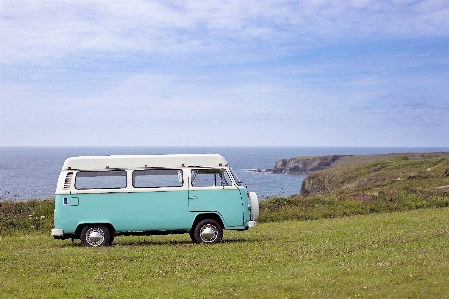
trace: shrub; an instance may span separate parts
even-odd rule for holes
[[[48,233],[53,226],[54,200],[40,200],[32,199],[34,200],[22,201],[13,201],[9,200],[0,202],[0,235],[11,235],[19,232],[26,233]]]
[[[401,191],[381,190],[375,193],[342,193],[338,194],[334,193],[309,197],[294,196],[287,198],[271,198],[260,203],[260,222],[284,221],[289,220],[308,220],[326,218],[334,218],[355,215],[365,215],[371,213],[379,213],[403,211],[425,208],[440,208],[449,206],[449,191],[426,191],[409,188]]]

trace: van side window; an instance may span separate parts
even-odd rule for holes
[[[134,188],[146,188],[169,187],[180,187],[183,185],[183,181],[182,170],[170,169],[149,169],[145,170],[137,170],[133,171],[132,178]]]
[[[192,171],[191,176],[191,185],[197,187],[225,186],[230,186],[230,180],[228,175],[225,169],[197,169]]]
[[[81,171],[76,174],[75,187],[77,189],[113,189],[126,188],[126,171],[122,170],[114,170],[112,171]]]

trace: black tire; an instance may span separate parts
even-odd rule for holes
[[[192,239],[195,243],[199,243],[212,244],[218,243],[222,240],[223,234],[223,230],[221,225],[216,221],[212,219],[206,219],[201,221],[194,227],[193,231],[194,232],[190,234]]]
[[[111,234],[106,226],[102,225],[86,225],[81,232],[80,238],[82,245],[90,247],[106,246],[111,244],[112,240],[113,240]]]
[[[194,234],[194,228],[193,228],[189,231],[189,235],[192,241],[195,242],[196,242]]]

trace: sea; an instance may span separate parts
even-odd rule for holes
[[[301,183],[307,175],[297,175],[277,174],[254,171],[274,168],[277,161],[281,159],[303,156],[340,155],[355,155],[414,152],[449,152],[449,147],[421,147],[417,148],[409,147],[217,147],[210,146],[206,147],[10,147],[0,146],[0,200],[21,200],[54,198],[54,194],[60,170],[66,158],[75,156],[110,155],[183,154],[206,153],[217,153],[223,155],[239,178],[247,187],[249,191],[255,191],[262,200],[274,196],[288,196],[300,193]]]

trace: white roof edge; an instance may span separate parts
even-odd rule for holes
[[[121,155],[99,156],[85,156],[71,157],[66,159],[62,168],[62,170],[94,170],[117,169],[125,169],[148,168],[158,167],[165,168],[177,168],[193,166],[206,167],[214,167],[225,166],[228,164],[224,157],[218,154],[168,154],[164,155]]]

